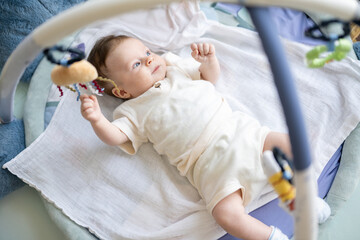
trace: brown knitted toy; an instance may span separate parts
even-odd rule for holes
[[[51,78],[54,84],[58,85],[59,86],[68,86],[79,83],[84,84],[85,84],[94,80],[97,79],[98,75],[96,68],[90,63],[89,62],[85,60],[81,60],[73,63],[69,66],[67,67],[60,65],[56,65],[52,71],[51,74]]]

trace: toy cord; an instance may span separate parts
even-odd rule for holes
[[[85,58],[85,54],[82,50],[75,48],[66,48],[62,46],[52,46],[54,47],[44,49],[43,52],[44,54],[51,63],[64,66],[67,67],[71,65],[72,63],[83,60]],[[53,56],[53,52],[56,51],[57,51],[65,53],[71,53],[71,57],[68,59],[62,59],[58,60]]]

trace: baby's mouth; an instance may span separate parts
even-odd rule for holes
[[[160,67],[160,66],[156,66],[152,73],[153,75]]]

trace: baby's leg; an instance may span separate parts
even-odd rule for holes
[[[242,199],[240,189],[225,198],[218,203],[214,208],[212,213],[214,218],[221,227],[230,234],[238,238],[245,239],[252,239],[267,240],[272,235],[273,229],[256,219],[252,217],[245,212]],[[283,234],[277,229],[277,234]],[[288,238],[284,235],[285,238],[280,239],[286,239]]]
[[[290,140],[288,134],[277,132],[270,132],[267,136],[264,143],[263,151],[269,150],[272,151],[274,147],[277,147],[285,153],[287,157],[292,158],[292,153]]]

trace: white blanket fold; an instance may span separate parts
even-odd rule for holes
[[[206,210],[203,202],[196,191],[185,178],[180,176],[176,169],[154,151],[151,144],[143,145],[136,156],[129,156],[116,147],[107,146],[97,138],[88,122],[81,117],[80,104],[73,93],[67,92],[60,103],[50,124],[44,133],[30,146],[4,166],[39,191],[79,225],[86,227],[102,239],[215,239],[223,235],[224,231],[217,225]],[[109,34],[125,34],[137,37],[145,42],[153,51],[162,52],[170,50],[184,57],[190,56],[189,43],[207,40],[215,45],[222,71],[221,78],[216,86],[229,102],[233,109],[245,111],[258,119],[264,124],[277,131],[287,132],[282,111],[265,56],[264,56],[256,33],[243,29],[228,27],[207,20],[196,4],[186,2],[157,8],[145,12],[139,11],[97,23],[84,30],[77,42],[84,42],[88,51],[99,37]],[[298,90],[311,144],[315,172],[318,177],[332,155],[360,120],[360,111],[358,107],[360,102],[359,64],[351,59],[331,63],[320,69],[307,69],[302,62],[308,47],[295,43],[284,41]],[[112,110],[120,103],[114,98],[106,96],[99,98],[104,114],[111,119]],[[274,194],[265,189],[263,197],[246,208],[250,211],[274,198]]]

